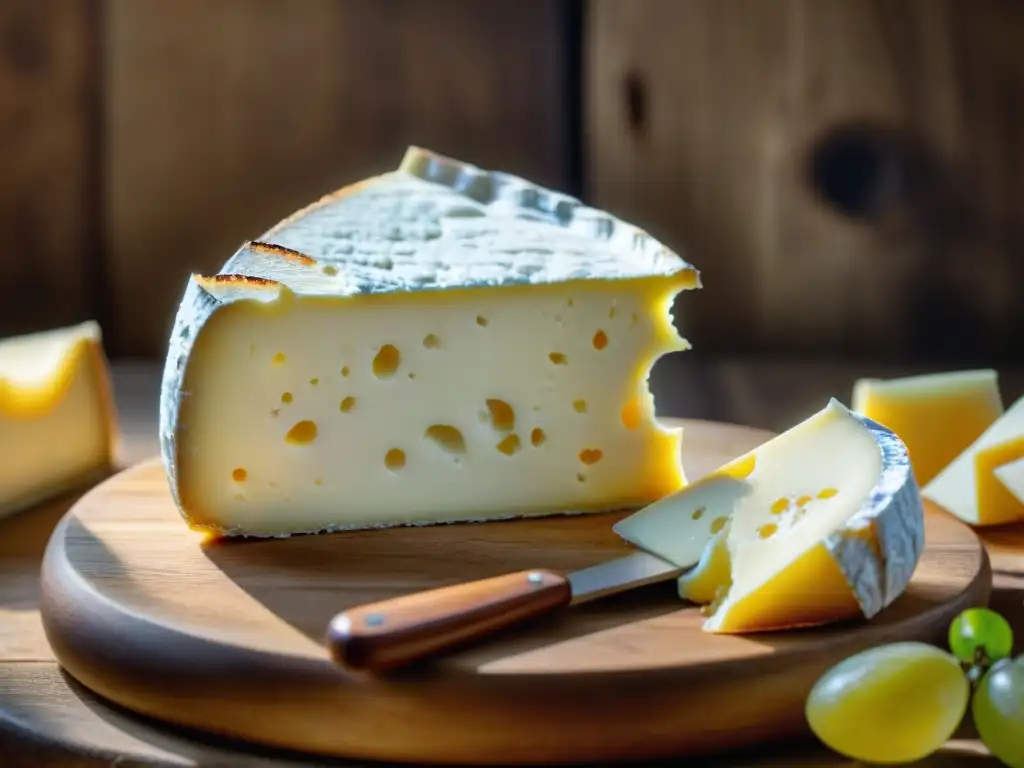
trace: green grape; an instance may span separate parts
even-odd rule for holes
[[[1007,621],[999,614],[987,608],[973,608],[964,611],[952,622],[949,632],[949,648],[955,656],[965,662],[975,662],[978,649],[982,650],[989,661],[996,661],[1010,656],[1013,645],[1013,632]]]
[[[1024,657],[1019,656],[1012,660],[1004,659],[996,663],[984,676],[975,691],[972,703],[972,714],[979,736],[994,756],[1011,768],[1024,768]]]
[[[950,653],[931,645],[915,642],[902,642],[872,648],[845,659],[823,675],[810,692],[805,707],[805,714],[811,730],[829,748],[848,757],[870,763],[896,764],[922,759],[940,747],[959,726],[968,706],[970,687],[957,660]]]

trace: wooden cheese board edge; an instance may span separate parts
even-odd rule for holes
[[[390,741],[379,750],[346,752],[346,758],[444,764],[569,764],[598,761],[678,757],[679,744],[665,736],[675,723],[727,705],[735,725],[726,737],[710,728],[685,746],[687,756],[720,751],[723,740],[736,747],[807,736],[806,723],[793,717],[795,699],[805,696],[808,683],[845,655],[898,638],[942,643],[945,626],[961,609],[988,603],[993,577],[988,555],[974,531],[927,502],[927,515],[940,515],[969,532],[978,549],[978,571],[956,599],[894,626],[865,624],[863,630],[829,645],[828,653],[809,654],[796,665],[785,653],[767,656],[754,672],[728,668],[729,662],[691,667],[616,672],[489,676],[484,687],[479,676],[454,674],[448,668],[442,682],[427,672],[409,671],[389,683],[358,678],[323,660],[307,659],[221,644],[122,610],[90,587],[61,557],[62,538],[74,508],[61,521],[50,540],[43,562],[41,606],[44,628],[55,655],[68,674],[91,691],[127,709],[176,725],[245,740],[247,735],[240,723],[227,722],[210,731],[204,706],[236,707],[236,719],[267,718],[300,721],[333,697],[337,686],[377,689],[358,697],[366,719],[436,716],[427,730],[437,735],[430,743]],[[681,701],[677,693],[707,674],[720,679],[716,692],[695,702]],[[600,733],[615,728],[616,715],[633,710],[650,714],[645,723],[630,722],[630,738],[606,739]],[[779,701],[771,718],[754,723],[754,713],[766,709],[758,697],[736,695],[753,685]],[[482,742],[472,737],[473,729],[504,719],[504,735]],[[122,472],[89,492],[83,500],[122,478]],[[270,740],[266,746],[295,748],[295,744]],[[116,647],[92,639],[119,637]],[[616,697],[601,696],[610,684],[616,685]],[[461,721],[462,736],[452,731],[452,719]],[[128,470],[129,474],[158,460],[149,460]],[[536,696],[539,683],[548,683],[543,697]],[[225,691],[225,675],[232,678],[233,689]],[[168,701],[188,702],[188,706],[168,706]],[[154,659],[153,648],[161,648],[161,656]],[[317,754],[315,742],[305,752]],[[337,756],[336,750],[319,754]]]

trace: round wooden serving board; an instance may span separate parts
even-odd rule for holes
[[[320,641],[329,619],[344,607],[432,587],[538,566],[575,571],[629,551],[610,529],[618,514],[305,536],[282,540],[208,543],[187,528],[170,500],[161,465],[153,460],[121,473],[82,497],[52,535],[43,564],[41,610],[49,642],[63,667],[87,687],[127,708],[177,724],[269,745],[343,757],[424,763],[545,764],[679,757],[804,735],[803,701],[812,683],[827,667],[859,649],[898,639],[941,640],[955,613],[987,600],[992,577],[985,550],[971,531],[945,514],[929,509],[926,551],[908,593],[874,621],[825,629],[746,637],[703,634],[698,610],[679,602],[672,582],[589,603],[392,678],[351,676],[331,663]],[[772,437],[764,431],[699,421],[684,421],[686,469],[692,480]]]

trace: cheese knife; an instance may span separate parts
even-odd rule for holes
[[[328,626],[326,643],[333,661],[352,671],[376,674],[389,672],[568,606],[580,604],[628,590],[676,578],[686,570],[648,552],[637,550],[631,554],[574,572],[564,574],[548,569],[534,569],[423,591],[349,609],[337,615]]]

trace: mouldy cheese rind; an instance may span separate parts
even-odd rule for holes
[[[98,324],[90,321],[79,324],[0,340],[0,454],[5,458],[0,466],[0,517],[8,516],[81,487],[109,474],[115,467],[120,438],[107,361]]]
[[[161,451],[173,497],[191,526],[226,534],[273,536],[304,532],[604,510],[647,503],[681,486],[680,432],[656,425],[645,377],[658,356],[689,347],[673,329],[668,308],[678,291],[700,287],[697,270],[645,232],[610,215],[509,174],[491,172],[412,146],[397,170],[351,185],[296,213],[235,253],[217,275],[190,279],[174,323],[163,378],[160,412]],[[514,428],[483,423],[488,402],[501,402],[514,416]],[[458,385],[469,410],[460,412],[449,401]],[[386,376],[377,371],[375,354],[387,356]],[[426,436],[443,449],[424,448]]]

